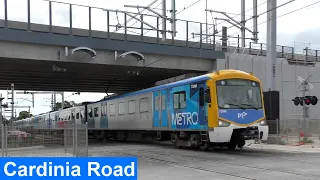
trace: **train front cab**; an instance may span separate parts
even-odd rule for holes
[[[260,142],[260,140],[267,140],[268,136],[268,126],[266,123],[261,82],[255,76],[241,72],[229,73],[231,72],[223,74],[213,75],[212,79],[207,81],[207,86],[208,88],[206,92],[205,98],[208,108],[208,132],[209,140],[212,145],[227,147],[234,150],[237,146],[242,149],[246,142]]]

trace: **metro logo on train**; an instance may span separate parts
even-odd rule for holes
[[[243,118],[248,114],[245,112],[241,112],[243,113],[238,113],[238,118]]]
[[[252,74],[239,70],[228,69],[218,71],[149,88],[125,94],[112,96],[96,102],[83,103],[82,105],[58,110],[37,115],[33,117],[15,121],[21,131],[28,131],[32,132],[34,130],[51,132],[63,128],[65,123],[87,124],[89,137],[101,140],[109,139],[126,141],[128,138],[140,141],[146,136],[152,136],[158,140],[170,140],[176,147],[189,146],[206,150],[210,147],[226,147],[230,149],[242,148],[247,141],[267,140],[269,131],[266,121],[261,81]]]
[[[184,112],[180,113],[172,114],[172,125],[197,125],[198,123],[198,113],[196,112]]]

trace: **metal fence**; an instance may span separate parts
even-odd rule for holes
[[[88,156],[88,135],[87,124],[65,124],[55,125],[33,124],[32,126],[20,125],[0,125],[1,147],[1,157],[25,157],[29,156],[36,157],[44,156],[44,157],[48,156],[52,157],[57,156]]]
[[[320,119],[308,119],[305,121],[302,119],[287,119],[285,120],[268,120],[269,130],[269,137],[267,142],[266,143],[272,144],[293,145],[297,146],[304,145],[320,146]]]

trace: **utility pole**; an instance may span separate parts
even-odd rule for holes
[[[54,103],[53,101],[54,105],[54,112],[56,109],[56,92],[54,92],[53,97],[54,97],[53,99]]]
[[[64,106],[64,93],[63,92],[61,93],[62,99],[61,107],[63,110]]]
[[[258,7],[257,2],[257,0],[253,0],[253,40],[254,38],[253,42],[256,43],[258,43],[258,24],[257,26],[258,20],[258,16],[257,11],[258,13],[257,8],[258,10],[257,5]]]
[[[171,0],[171,23],[172,37],[176,37],[176,0]]]
[[[0,95],[0,122],[4,124],[6,123],[3,122],[2,115],[2,106],[3,108],[2,101],[4,100],[4,96],[3,98],[1,92]]]
[[[162,41],[166,41],[166,0],[161,0],[163,1],[162,4],[162,17],[163,15],[162,22]]]
[[[267,66],[267,86],[270,92],[271,91],[275,91],[276,89],[275,79],[276,77],[276,52],[277,32],[277,15],[276,11],[277,4],[277,0],[268,0],[267,4],[268,9],[267,16]]]
[[[208,15],[207,16],[208,11],[206,11],[206,44],[208,44],[208,21],[207,17]],[[208,3],[207,0],[206,1],[206,8],[204,9],[208,9],[207,4]]]
[[[245,0],[241,0],[241,23],[240,21],[241,25],[241,40],[242,44],[241,42],[242,47],[245,47],[245,29],[246,31],[245,26],[245,21],[246,23],[245,16]]]

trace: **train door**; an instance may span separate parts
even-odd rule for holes
[[[90,105],[88,105],[87,108],[88,113],[87,116],[88,128],[94,128],[95,123],[94,122],[94,118],[93,107]]]
[[[76,108],[72,108],[71,111],[71,123],[74,124],[76,123]]]
[[[81,124],[80,111],[80,107],[79,107],[75,109],[75,124]]]
[[[105,129],[108,128],[108,123],[107,108],[107,104],[102,104],[101,107],[101,116],[100,127],[101,129]]]
[[[101,114],[100,110],[101,112],[101,103],[97,103],[99,104],[95,104],[93,107],[94,117],[93,116],[94,120],[93,122],[94,122],[93,128],[98,129],[100,129],[100,124]]]
[[[160,122],[161,124],[160,119],[161,119],[160,116],[160,92],[154,92],[153,98],[154,96],[153,103],[154,101],[153,105],[154,111],[153,109],[154,114],[153,112],[154,115],[153,120],[153,127],[158,128],[160,127]]]
[[[199,84],[198,86],[199,90],[198,88],[199,96],[199,120],[200,125],[205,125],[207,120],[207,116],[206,111],[207,113],[207,108],[205,100],[205,93],[206,85],[204,84]]]
[[[188,121],[188,117],[186,118],[185,116],[191,113],[192,116],[192,112],[188,112],[190,111],[187,106],[187,97],[189,96],[188,89],[189,91],[188,87],[184,86],[180,87],[176,87],[172,89],[171,93],[172,100],[171,104],[173,105],[173,112],[171,112],[173,116],[172,118],[171,127],[174,129],[187,129],[192,128],[192,122],[194,121]]]
[[[160,96],[159,94],[160,98],[160,102],[161,106],[159,108],[160,113],[161,111],[160,115],[161,127],[168,127],[168,118],[166,109],[167,109],[166,103],[167,101],[167,92],[166,90],[162,90]]]

